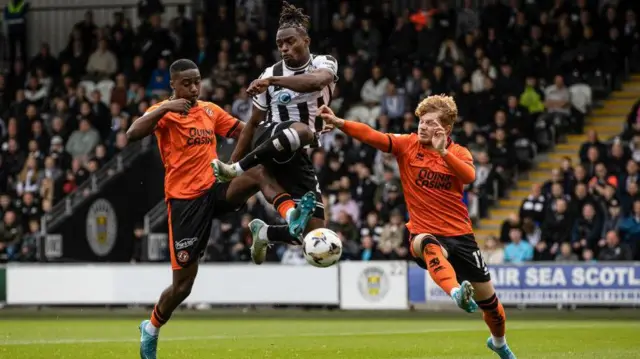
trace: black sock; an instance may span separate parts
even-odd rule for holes
[[[269,225],[267,229],[267,237],[270,242],[282,243],[289,244],[294,244],[298,245],[301,244],[299,240],[290,235],[288,225]]]
[[[238,163],[244,172],[266,160],[270,160],[283,153],[292,153],[298,150],[302,146],[300,138],[295,129],[288,128],[277,132],[270,138],[244,157]]]

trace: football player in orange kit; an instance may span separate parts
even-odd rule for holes
[[[419,120],[418,133],[397,135],[381,133],[362,123],[337,118],[328,106],[321,107],[321,115],[326,125],[326,131],[336,127],[349,136],[396,157],[399,166],[402,185],[410,220],[406,225],[411,234],[410,252],[418,264],[429,272],[431,277],[456,303],[460,308],[470,313],[475,312],[479,306],[483,311],[483,317],[492,334],[486,345],[504,359],[516,359],[506,342],[505,335],[506,316],[502,305],[496,295],[490,276],[475,239],[467,208],[462,201],[464,186],[475,181],[475,169],[471,153],[465,148],[453,142],[449,137],[458,114],[457,107],[452,97],[438,95],[425,98],[418,106],[415,113]]]
[[[260,191],[271,204],[282,214],[298,210],[291,196],[285,192],[262,166],[254,167],[229,182],[220,183],[211,172],[210,163],[217,158],[216,145],[216,135],[231,138],[237,138],[245,125],[211,102],[199,101],[201,75],[196,64],[188,59],[179,59],[170,66],[172,97],[153,106],[130,126],[127,132],[128,140],[135,141],[155,133],[165,170],[165,197],[168,213],[170,259],[173,271],[172,284],[162,292],[149,320],[142,321],[140,328],[141,334],[140,359],[156,359],[158,336],[161,327],[168,322],[173,312],[189,295],[198,272],[198,262],[208,243],[213,219],[241,208],[249,197]]]

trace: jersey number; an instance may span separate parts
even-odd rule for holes
[[[478,251],[473,252],[473,256],[474,256],[477,268],[481,269],[486,272],[487,270],[486,263],[485,263],[481,254],[480,250],[476,250]]]

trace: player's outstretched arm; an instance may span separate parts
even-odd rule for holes
[[[250,149],[255,130],[259,123],[264,120],[266,112],[254,105],[253,106],[252,113],[249,121],[245,124],[240,133],[237,140],[237,144],[232,154],[230,159],[232,163],[236,163],[246,155]]]
[[[164,102],[154,109],[145,113],[145,114],[132,123],[126,133],[127,139],[130,141],[136,141],[148,136],[148,135],[152,134],[161,119],[169,112],[184,113],[188,113],[188,112],[192,105],[190,101],[185,99],[177,99]]]
[[[391,152],[391,140],[388,135],[378,131],[365,124],[353,121],[345,120],[337,117],[328,106],[324,105],[319,110],[320,115],[323,119],[328,128],[336,127],[342,130],[345,134],[371,146],[381,151],[389,153]]]
[[[305,93],[320,91],[325,87],[331,84],[334,80],[334,74],[326,69],[317,69],[316,71],[294,76],[277,76],[267,77],[266,79],[271,86],[280,86],[296,92]]]

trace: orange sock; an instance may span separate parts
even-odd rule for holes
[[[159,311],[158,306],[156,305],[153,310],[151,316],[150,321],[153,326],[158,329],[162,327],[167,322],[169,318],[165,318]]]
[[[449,261],[445,258],[440,245],[433,243],[427,243],[423,252],[425,261],[430,275],[434,282],[443,289],[450,296],[452,289],[460,287],[455,271]]]
[[[282,193],[277,195],[276,195],[273,201],[273,205],[279,213],[283,219],[288,220],[287,215],[290,209],[294,209],[296,205],[291,196],[287,193]]]
[[[501,338],[504,337],[506,328],[506,315],[502,305],[495,293],[488,299],[476,302],[483,311],[483,318],[490,330],[493,337]]]

